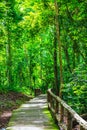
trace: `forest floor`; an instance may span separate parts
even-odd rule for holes
[[[11,92],[7,94],[4,94],[0,93],[0,128],[6,128],[10,118],[12,116],[12,112],[15,108],[16,109],[23,103],[27,100],[30,101],[28,100],[32,98],[33,97],[26,96],[20,93]]]

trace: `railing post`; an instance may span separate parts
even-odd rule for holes
[[[59,105],[58,107],[58,102],[55,98],[55,109],[54,107],[55,112],[55,116],[54,120],[55,118],[55,122],[58,126],[57,114],[58,116],[58,111]]]
[[[54,103],[54,98],[52,96],[52,107],[54,110],[55,101]]]
[[[67,117],[68,121],[67,122],[68,127],[67,125],[67,130],[72,130],[72,117],[70,112],[67,112],[68,119]]]
[[[61,104],[60,113],[60,122],[63,122],[64,120],[64,108]]]
[[[80,130],[86,130],[81,126],[80,126]]]
[[[55,112],[55,114],[58,113],[59,108],[58,104],[59,104],[57,100],[56,101]]]
[[[50,94],[50,107],[52,107],[52,96]]]
[[[47,102],[49,102],[49,92],[47,90]]]
[[[47,90],[47,96],[48,108],[49,110],[49,104],[50,100],[49,96],[50,98],[49,93]]]

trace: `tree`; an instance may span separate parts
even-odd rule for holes
[[[60,28],[59,30],[60,26],[58,17],[59,13],[59,10],[58,5],[56,0],[55,1],[55,14],[56,12],[55,16],[56,30],[57,37],[58,41],[59,55],[60,69],[60,90],[58,90],[58,96],[59,94],[61,98],[62,94],[62,92],[61,92],[63,84],[63,80],[62,69],[62,59],[61,50],[61,46],[60,33]]]

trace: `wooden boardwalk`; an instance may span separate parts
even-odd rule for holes
[[[13,112],[12,118],[11,118],[7,128],[5,129],[8,130],[58,130],[58,126],[55,125],[50,113],[47,108],[47,106],[46,95],[41,95],[29,101],[24,104],[18,109]]]

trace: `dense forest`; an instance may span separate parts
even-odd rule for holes
[[[80,114],[87,113],[87,29],[87,0],[70,0],[72,1],[66,0],[67,1],[61,0],[1,0],[0,3],[0,93],[7,93],[14,92],[18,93],[18,92],[29,95],[34,95],[34,91],[37,87],[41,89],[42,93],[46,93],[48,88],[53,88],[54,92],[67,102],[72,108]]]

